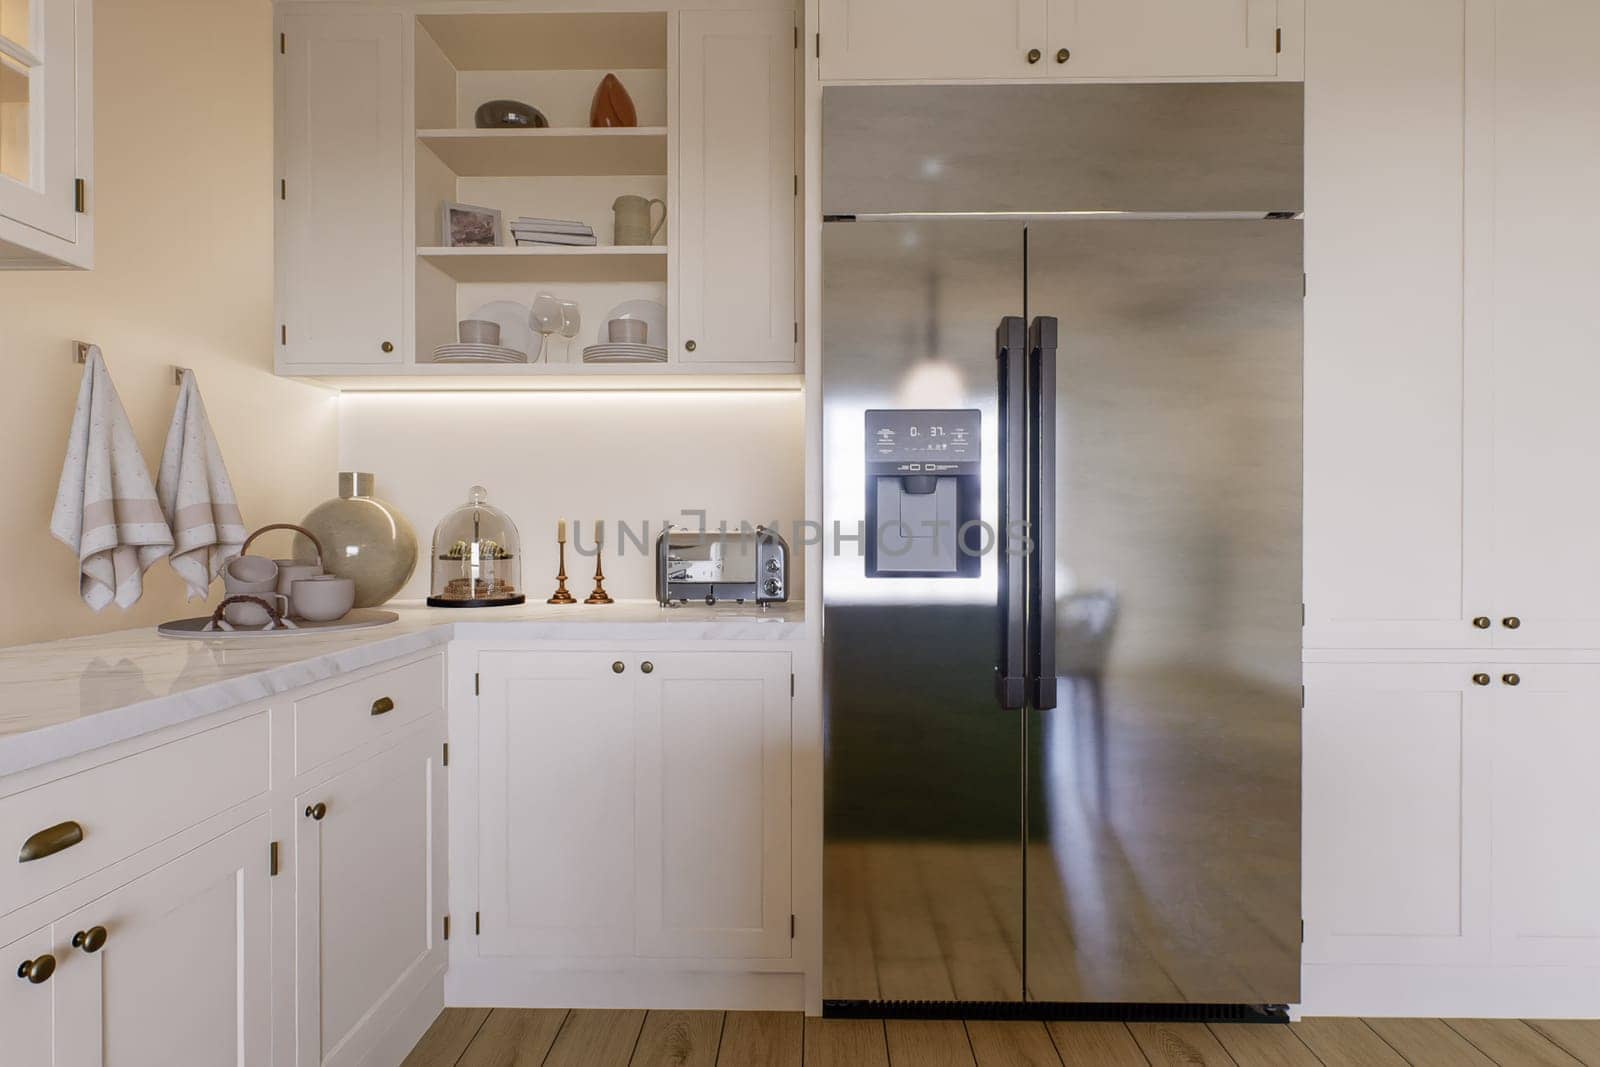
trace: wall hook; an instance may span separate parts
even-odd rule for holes
[[[89,350],[92,346],[90,343],[75,340],[72,342],[73,347],[75,363],[81,365],[86,363]]]
[[[181,387],[183,383],[183,378],[186,368],[174,365],[173,370],[174,384]]]

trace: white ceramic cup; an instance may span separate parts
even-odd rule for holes
[[[299,578],[292,583],[289,596],[290,610],[293,615],[309,621],[325,622],[338,620],[350,612],[354,605],[355,595],[354,580],[328,575]]]
[[[614,343],[646,344],[648,336],[648,323],[642,319],[620,318],[607,321],[608,339]]]
[[[458,322],[458,338],[461,343],[499,345],[501,340],[501,327],[497,322],[477,319],[469,319]]]
[[[265,581],[275,584],[278,576],[278,562],[265,557],[249,555],[241,555],[233,558],[225,564],[223,574],[225,585],[229,582],[253,584]],[[229,586],[229,591],[234,592],[233,586]]]
[[[294,581],[324,574],[320,564],[303,563],[295,560],[276,560],[278,567],[278,576],[275,591],[287,597],[291,595],[291,588]]]

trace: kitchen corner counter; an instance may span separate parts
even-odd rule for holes
[[[153,627],[0,649],[0,777],[322,681],[454,641],[801,641],[805,634],[803,606],[794,603],[762,612],[752,608],[689,606],[663,608],[652,601],[621,601],[606,607],[531,605],[466,611],[428,608],[416,603],[390,603],[400,620],[382,627],[335,634],[216,640],[183,640],[160,637]]]

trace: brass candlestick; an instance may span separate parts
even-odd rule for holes
[[[602,565],[602,558],[603,538],[601,524],[596,522],[596,552],[595,585],[594,591],[585,599],[584,604],[610,604],[615,602],[603,588],[604,575]]]
[[[576,604],[576,599],[566,588],[567,575],[565,571],[565,560],[566,526],[565,520],[561,520],[558,529],[559,568],[557,577],[558,587],[551,597],[546,602],[550,604]]]

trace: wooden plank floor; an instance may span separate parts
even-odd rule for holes
[[[1244,1025],[911,1021],[805,1019],[797,1013],[756,1012],[446,1009],[406,1060],[404,1067],[787,1067],[979,1067],[1110,1065],[1258,1067],[1384,1067],[1388,1065],[1543,1065],[1600,1067],[1600,1021],[1372,1019],[1315,1019],[1287,1026]]]

